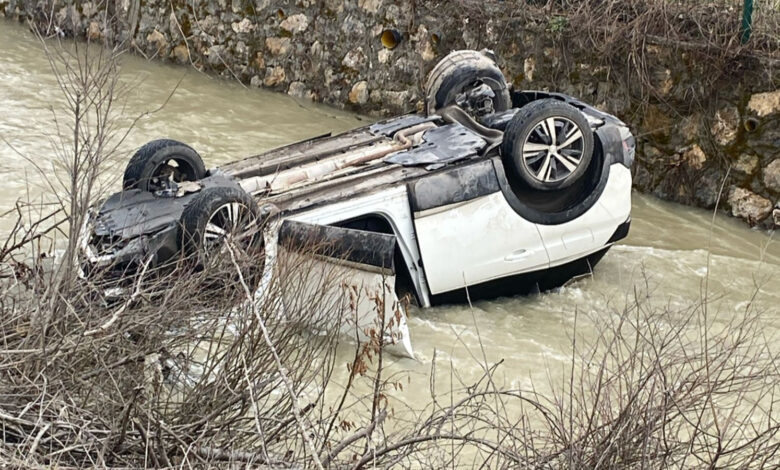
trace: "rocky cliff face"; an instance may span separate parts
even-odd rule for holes
[[[296,97],[382,115],[422,111],[422,90],[428,71],[450,50],[462,48],[494,48],[504,73],[516,88],[564,91],[615,114],[631,124],[638,138],[638,159],[634,170],[636,188],[667,199],[708,208],[718,206],[754,225],[770,228],[780,225],[780,66],[777,61],[748,54],[724,54],[722,50],[672,42],[653,37],[615,36],[602,42],[578,40],[576,31],[567,31],[568,19],[562,16],[532,16],[511,8],[512,2],[337,0],[112,0],[104,2],[33,0],[0,0],[0,12],[12,19],[33,18],[48,34],[60,34],[126,44],[145,57],[183,64],[255,86],[269,87]]]

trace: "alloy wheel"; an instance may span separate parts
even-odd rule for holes
[[[246,205],[238,202],[229,202],[220,206],[211,214],[204,228],[203,245],[204,251],[207,255],[220,249],[226,241],[243,250],[247,250],[254,245],[255,238],[259,236],[258,229],[258,219]]]
[[[539,181],[546,183],[553,183],[563,180],[576,171],[582,162],[583,152],[583,134],[578,125],[569,119],[561,116],[555,116],[543,119],[536,124],[526,138],[522,148],[522,160],[532,176]]]

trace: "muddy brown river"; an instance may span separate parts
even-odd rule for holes
[[[478,302],[472,306],[445,306],[410,312],[410,329],[418,360],[393,360],[392,369],[409,373],[412,385],[396,397],[409,403],[427,399],[430,367],[435,349],[437,360],[452,365],[458,379],[466,382],[480,375],[480,337],[489,361],[504,360],[501,379],[508,386],[538,386],[547,381],[547,370],[562,369],[570,355],[570,333],[574,325],[575,312],[613,316],[636,286],[651,290],[654,303],[683,306],[699,300],[706,277],[710,294],[718,313],[726,317],[745,308],[757,286],[759,291],[754,301],[769,326],[780,322],[780,244],[763,232],[751,230],[736,220],[709,212],[664,202],[636,192],[633,196],[633,223],[629,237],[611,250],[595,270],[593,276],[552,292],[537,295]],[[329,131],[338,132],[362,125],[371,120],[334,109],[210,77],[190,69],[151,62],[129,55],[122,62],[124,79],[140,81],[128,99],[127,115],[135,115],[156,108],[182,80],[164,110],[141,119],[125,143],[123,155],[113,166],[118,176],[135,148],[152,139],[167,137],[188,143],[203,155],[208,167]],[[30,161],[45,169],[51,167],[52,106],[60,105],[63,99],[38,42],[22,27],[2,20],[0,32],[0,209],[9,209],[18,198],[35,197],[41,192],[40,178]],[[0,231],[6,232],[13,221],[8,217],[0,221]],[[450,379],[449,369],[441,374],[444,382]]]

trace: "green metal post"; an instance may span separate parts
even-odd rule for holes
[[[753,4],[753,0],[744,0],[742,16],[741,37],[741,41],[743,44],[747,43],[750,37],[752,30],[752,22]]]

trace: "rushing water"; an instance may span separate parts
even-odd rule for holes
[[[505,360],[501,376],[508,385],[524,386],[546,380],[546,369],[562,364],[570,353],[570,336],[576,312],[609,315],[619,308],[635,285],[649,285],[659,303],[684,305],[700,298],[706,277],[717,311],[726,316],[743,309],[758,285],[761,289],[754,302],[770,324],[780,322],[780,292],[777,288],[780,277],[780,245],[764,233],[748,229],[741,222],[719,215],[713,218],[711,213],[664,202],[634,193],[633,223],[629,237],[611,250],[594,272],[594,276],[556,291],[528,297],[506,298],[476,303],[472,310],[466,306],[445,306],[411,312],[410,327],[418,360],[397,360],[391,367],[396,371],[408,371],[418,386],[404,392],[406,401],[413,402],[427,394],[427,376],[435,349],[438,358],[453,365],[460,379],[467,382],[480,374],[481,337],[488,361]],[[129,96],[127,114],[133,116],[158,107],[178,84],[178,88],[163,110],[141,119],[127,140],[125,158],[146,141],[165,136],[186,142],[198,150],[211,166],[328,131],[338,132],[362,125],[365,121],[356,115],[209,77],[190,69],[147,62],[129,55],[123,59],[123,77],[141,82]],[[18,198],[41,191],[40,179],[31,161],[45,169],[50,167],[51,106],[62,105],[62,97],[39,45],[23,27],[0,21],[0,209],[10,208]],[[8,216],[0,221],[0,232],[6,232],[13,221]],[[116,161],[116,175],[123,170],[124,162]]]

